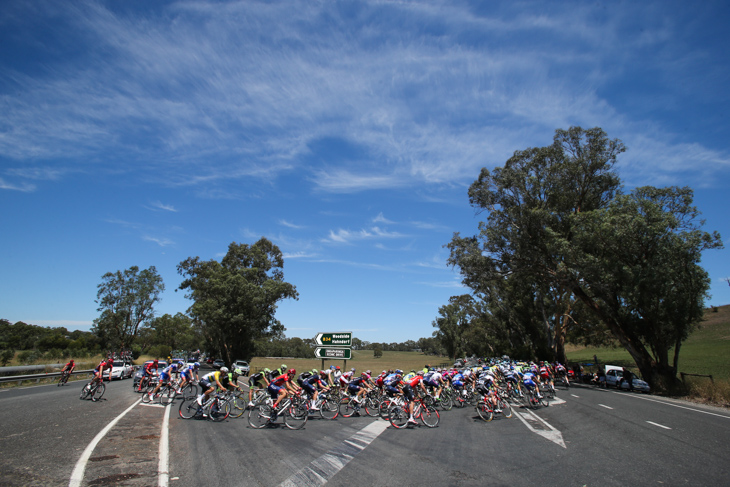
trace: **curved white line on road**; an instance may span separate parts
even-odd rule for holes
[[[160,437],[159,452],[158,475],[158,487],[167,487],[169,482],[169,442],[168,438],[169,430],[169,419],[171,407],[172,406],[168,405],[164,414],[163,419]]]
[[[515,410],[514,413],[517,418],[531,431],[566,449],[567,449],[561,432],[531,411],[526,409],[524,413]],[[538,421],[544,425],[547,430],[541,428],[535,421]],[[534,423],[537,428],[530,423]]]
[[[139,403],[141,402],[141,397],[127,409],[108,424],[105,428],[101,430],[86,448],[77,462],[72,473],[69,483],[69,487],[76,487],[80,486],[84,475],[86,465],[97,444],[108,432],[111,428]]]

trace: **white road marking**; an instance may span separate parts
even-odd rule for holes
[[[388,427],[390,423],[383,421],[375,421],[354,434],[342,442],[342,445],[329,451],[313,461],[309,465],[293,475],[283,482],[279,487],[312,487],[324,485],[330,478],[336,474]]]
[[[169,425],[169,419],[171,407],[172,406],[168,405],[164,414],[163,419],[160,437],[159,450],[158,477],[158,487],[167,487],[169,483],[169,443],[168,439]]]
[[[533,411],[526,410],[526,414],[515,410],[514,412],[516,416],[530,431],[543,437],[567,449],[562,436],[562,433],[544,420],[532,412]],[[538,421],[548,429],[536,428],[530,423],[535,423],[538,427],[539,425],[535,422]]]
[[[650,421],[645,421],[648,423],[653,425],[664,429],[671,430],[672,428],[666,426]]]
[[[86,448],[77,462],[72,473],[69,483],[69,487],[76,487],[80,486],[84,475],[86,465],[97,444],[108,432],[111,428],[139,403],[141,402],[141,398],[109,423],[105,428],[101,430]]]
[[[139,405],[143,406],[148,407],[165,408],[166,407],[160,404],[142,403]]]
[[[610,410],[615,409],[611,407],[606,405],[602,404],[599,403],[598,405],[602,407]]]
[[[574,394],[571,394],[572,397],[578,398],[581,397]]]
[[[549,402],[550,406],[557,405],[566,404],[566,401],[563,399],[556,397],[555,398],[550,400]]]

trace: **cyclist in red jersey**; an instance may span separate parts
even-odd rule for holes
[[[113,380],[112,379],[113,357],[103,361],[94,369],[95,376],[93,381],[103,382],[103,371],[107,369],[109,370],[109,381]]]
[[[276,409],[281,401],[289,394],[293,394],[297,392],[298,387],[293,380],[296,373],[296,370],[292,368],[287,371],[286,374],[282,374],[272,380],[267,388],[273,400],[275,397],[274,409]]]
[[[158,369],[158,361],[156,358],[154,361],[145,365],[144,364],[143,375],[139,382],[138,392],[142,390],[142,384],[150,380],[148,379],[153,376],[153,368],[156,373]]]
[[[72,373],[76,366],[73,359],[69,359],[71,360],[66,364],[63,367],[61,372],[68,372],[69,374]]]

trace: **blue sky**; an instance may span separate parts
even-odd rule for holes
[[[729,10],[726,2],[348,2],[310,1],[52,2],[0,2],[0,318],[87,330],[97,315],[96,288],[105,272],[155,265],[167,286],[157,314],[184,312],[190,304],[178,290],[177,264],[186,258],[221,259],[231,241],[252,243],[265,235],[285,253],[285,279],[297,286],[301,299],[282,302],[277,314],[290,336],[311,337],[322,331],[351,331],[363,340],[391,342],[430,336],[438,309],[450,296],[464,293],[457,271],[446,267],[446,244],[455,232],[475,235],[480,218],[468,204],[467,189],[483,167],[501,166],[515,150],[550,144],[556,128],[599,126],[628,146],[618,166],[627,189],[644,184],[692,186],[707,228],[730,240],[727,189],[730,185]],[[712,279],[710,305],[730,304],[728,249],[707,252],[702,260]]]

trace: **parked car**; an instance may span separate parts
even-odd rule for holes
[[[231,370],[240,369],[242,370],[244,376],[248,376],[249,374],[250,368],[248,362],[247,362],[243,360],[236,360],[233,364]]]
[[[625,381],[621,384],[621,380],[623,376],[623,367],[608,365],[605,366],[606,382],[606,387],[614,387],[629,390],[629,384]],[[650,392],[650,386],[633,373],[631,373],[632,377],[633,389],[642,392]]]
[[[122,380],[126,378],[131,378],[134,373],[134,366],[130,363],[118,360],[113,361],[112,375],[112,379],[117,379]]]
[[[213,364],[212,364],[215,369],[219,369],[224,366],[225,366],[225,362],[221,359],[217,359],[213,361]]]
[[[136,389],[143,374],[144,367],[149,364],[154,362],[151,360],[144,363],[144,364],[135,368],[133,384]],[[158,372],[162,370],[167,366],[167,362],[164,360],[158,360]]]

